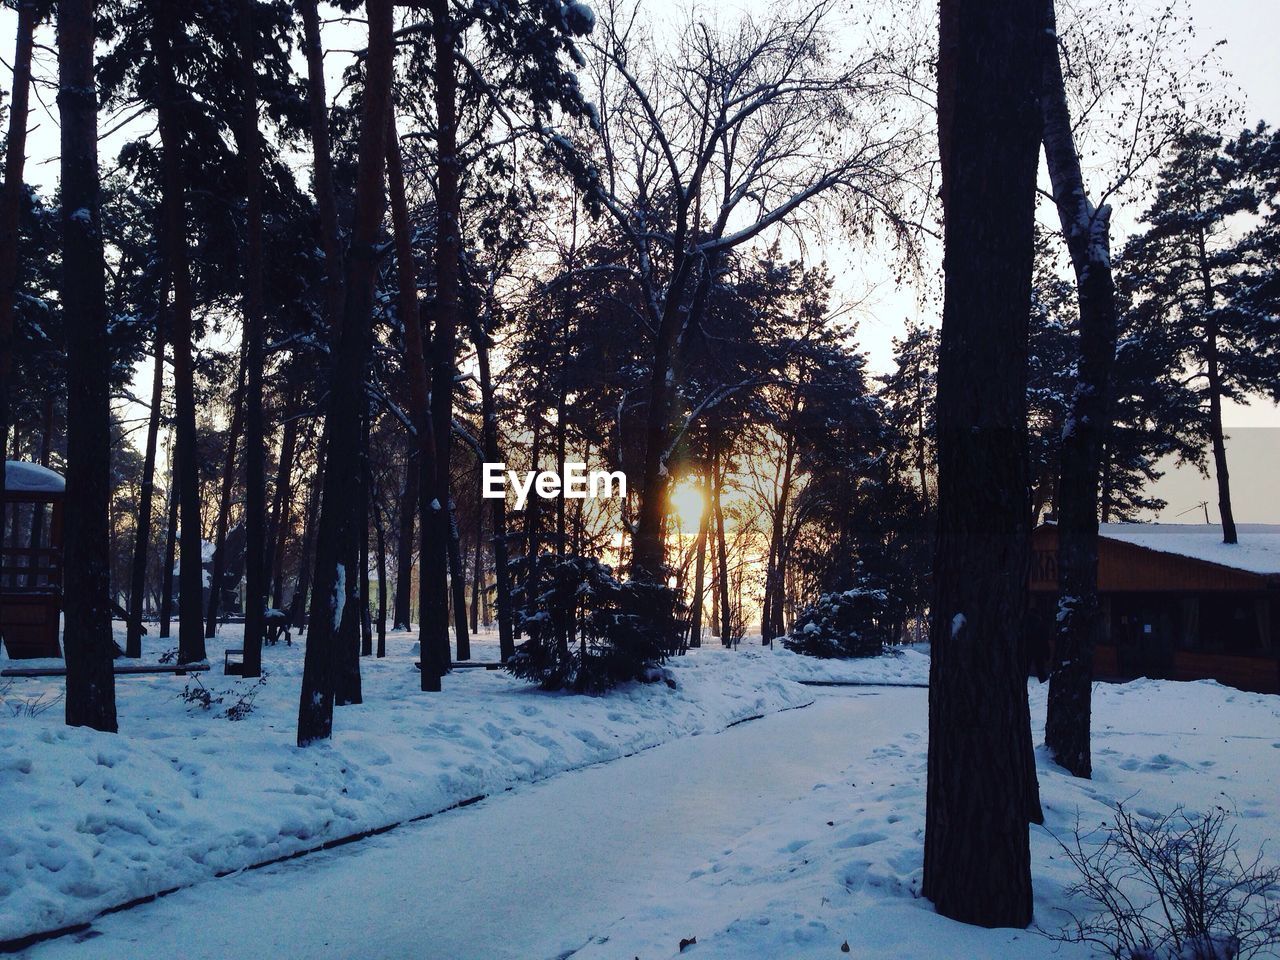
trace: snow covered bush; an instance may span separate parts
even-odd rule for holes
[[[878,624],[886,602],[886,594],[883,590],[856,588],[850,590],[822,594],[816,602],[804,609],[794,622],[789,636],[782,641],[788,649],[801,654],[826,658],[877,656],[883,652],[883,632]]]
[[[1280,868],[1263,865],[1262,852],[1250,857],[1241,851],[1226,810],[1220,807],[1200,816],[1178,807],[1168,815],[1134,813],[1118,802],[1112,823],[1084,833],[1078,827],[1070,843],[1059,843],[1081,876],[1066,892],[1070,899],[1088,904],[1087,914],[1071,914],[1071,924],[1054,938],[1089,944],[1117,960],[1245,960],[1257,956],[1275,956],[1274,949],[1280,942]]]
[[[524,611],[519,628],[529,638],[519,645],[507,664],[508,671],[550,690],[561,689],[598,693],[628,680],[653,678],[654,668],[677,650],[685,630],[684,607],[675,591],[661,583],[617,580],[611,568],[594,558],[571,555],[562,557],[544,556],[540,562],[540,593]]]

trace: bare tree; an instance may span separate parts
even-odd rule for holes
[[[846,60],[834,47],[830,32],[837,4],[824,0],[799,9],[741,21],[721,31],[699,18],[689,23],[669,50],[659,52],[640,26],[640,7],[625,15],[611,4],[590,44],[601,147],[598,169],[577,163],[577,172],[630,246],[633,257],[632,277],[640,292],[635,321],[652,345],[644,442],[645,455],[633,549],[633,575],[655,578],[664,564],[662,525],[668,488],[673,420],[681,402],[676,363],[687,333],[698,324],[714,279],[731,251],[772,230],[813,222],[818,200],[838,200],[845,225],[868,229],[883,222],[904,240],[914,226],[905,209],[913,190],[912,175],[924,163],[915,149],[923,135],[895,114],[880,59],[870,51]],[[552,140],[575,165],[567,139]]]
[[[1045,0],[1040,103],[1043,120],[1042,139],[1055,209],[1074,274],[1079,315],[1077,374],[1067,422],[1062,434],[1056,506],[1058,534],[1059,605],[1045,729],[1046,742],[1056,761],[1076,776],[1091,776],[1090,729],[1093,650],[1103,623],[1097,588],[1099,502],[1103,455],[1112,420],[1111,373],[1116,353],[1117,313],[1111,258],[1111,199],[1125,194],[1166,148],[1187,116],[1181,90],[1206,63],[1205,57],[1186,59],[1170,36],[1179,21],[1174,4],[1164,8],[1149,22],[1138,27],[1127,21],[1111,36],[1099,31],[1096,20],[1085,19],[1091,11],[1073,10],[1074,18],[1064,37],[1060,37],[1054,0]],[[1091,202],[1080,161],[1086,144],[1101,154],[1102,203]],[[1081,116],[1073,122],[1073,101]]]

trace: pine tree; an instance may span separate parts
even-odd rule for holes
[[[343,316],[334,357],[326,423],[326,456],[307,644],[299,711],[298,744],[302,747],[331,736],[333,709],[344,652],[336,648],[344,626],[357,621],[362,588],[357,584],[362,575],[352,554],[352,527],[364,515],[355,516],[364,469],[360,422],[365,408],[365,382],[371,339],[372,316],[378,252],[376,248],[385,209],[384,180],[393,70],[392,7],[390,0],[367,0],[369,43],[360,127],[357,182],[351,239],[348,251]]]
[[[1032,273],[1035,188],[1040,130],[1038,103],[1041,9],[1017,0],[944,0],[940,7],[939,126],[945,230],[945,293],[938,378],[938,527],[932,611],[929,735],[923,892],[945,917],[988,926],[1026,926],[1033,916],[1028,823],[1034,776],[1022,633],[1029,554],[1028,468],[1026,446],[1026,349]]]
[[[1199,402],[1198,422],[1211,447],[1224,543],[1237,543],[1222,417],[1223,402],[1280,389],[1280,329],[1259,319],[1274,315],[1274,299],[1266,294],[1275,274],[1265,255],[1267,226],[1274,221],[1275,193],[1265,185],[1275,183],[1275,149],[1258,148],[1268,137],[1264,128],[1245,134],[1228,150],[1220,135],[1193,127],[1180,134],[1157,179],[1155,197],[1142,219],[1147,229],[1127,243],[1122,257],[1136,322],[1172,363],[1165,379],[1178,380],[1188,370]],[[1252,216],[1261,216],[1262,224],[1251,232],[1247,226]]]
[[[63,280],[61,295],[67,323],[68,455],[64,577],[64,650],[67,668],[66,723],[111,732],[117,731],[114,685],[109,572],[108,500],[110,495],[111,445],[109,400],[110,356],[107,346],[105,267],[99,200],[97,98],[94,77],[94,5],[92,0],[60,0],[57,10],[63,243]]]

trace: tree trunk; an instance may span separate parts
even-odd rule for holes
[[[171,439],[167,446],[171,460],[169,481],[166,493],[167,508],[166,541],[162,574],[162,588],[160,601],[158,637],[169,638],[171,634],[172,605],[174,581],[174,568],[176,564],[178,501],[176,494],[176,482],[177,474],[175,442]]]
[[[376,656],[383,659],[386,655],[387,566],[386,559],[386,547],[381,495],[375,499],[373,515],[376,549],[376,559],[379,585],[378,592],[376,624],[377,645]]]
[[[271,585],[271,605],[277,609],[283,609],[284,571],[285,550],[291,525],[293,500],[293,474],[298,432],[299,416],[296,410],[297,394],[295,389],[287,406],[278,465],[267,555],[270,559],[269,581]]]
[[[365,380],[371,341],[371,315],[379,255],[377,247],[385,203],[383,185],[393,59],[392,0],[366,0],[369,35],[359,139],[356,189],[345,288],[343,320],[333,354],[335,358],[326,420],[327,450],[357,451],[356,457],[328,456],[325,461],[310,617],[299,709],[298,743],[301,747],[331,736],[340,652],[336,648],[345,621],[357,615],[358,595],[349,547],[353,540],[352,529],[361,519],[352,508],[358,497],[364,452],[360,447],[360,416],[366,407]]]
[[[713,459],[713,473],[716,482],[713,494],[717,544],[718,588],[718,607],[721,643],[726,647],[732,645],[731,607],[729,593],[730,588],[725,524],[721,498],[724,474],[719,471],[717,459]]]
[[[109,573],[110,425],[110,353],[108,341],[103,243],[100,231],[97,106],[94,73],[94,9],[92,0],[59,0],[57,15],[61,149],[62,301],[67,347],[67,493],[64,518],[64,651],[66,666],[65,723],[112,733],[117,730],[114,682]]]
[[[456,656],[459,661],[470,660],[470,639],[468,630],[465,588],[466,584],[466,573],[462,563],[460,537],[454,501],[450,499],[448,517],[449,525],[448,557],[453,619],[456,645]]]
[[[456,343],[460,293],[461,233],[459,176],[461,164],[457,149],[457,118],[455,56],[456,34],[449,0],[429,0],[434,56],[434,80],[433,89],[437,133],[436,240],[435,255],[436,283],[432,356],[431,413],[435,443],[435,475],[422,493],[426,503],[423,515],[423,573],[436,581],[423,598],[423,623],[432,620],[423,647],[425,667],[426,639],[433,641],[442,672],[447,671],[449,654],[447,630],[447,570],[451,536],[449,510],[450,494],[450,455]]]
[[[770,551],[771,567],[769,571],[770,584],[769,597],[772,606],[767,612],[768,630],[762,629],[762,643],[771,646],[774,638],[784,633],[785,577],[782,558],[786,511],[788,507],[795,455],[795,433],[789,426],[784,449],[784,465],[779,495],[779,501],[775,512]],[[798,394],[793,400],[791,412],[793,419],[798,408]]]
[[[3,190],[0,194],[0,464],[10,459],[8,447],[10,378],[12,374],[16,292],[18,269],[21,213],[25,190],[24,175],[26,141],[28,126],[33,37],[37,16],[35,0],[20,0],[17,6],[16,45],[13,66],[13,87],[10,101]]]
[[[211,638],[216,635],[226,572],[226,541],[236,475],[236,458],[240,437],[244,424],[244,404],[247,369],[247,343],[240,352],[240,365],[236,389],[232,399],[233,413],[227,436],[226,455],[215,527],[214,545],[205,631],[205,638]]]
[[[184,159],[180,151],[183,139],[178,83],[172,46],[178,31],[178,7],[169,3],[155,3],[152,44],[156,60],[156,102],[162,158],[161,236],[173,298],[171,309],[174,356],[175,426],[177,441],[177,487],[179,502],[179,628],[178,663],[192,663],[206,659],[202,613],[203,571],[193,357],[192,293],[187,249]]]
[[[529,613],[533,613],[534,601],[538,594],[541,526],[541,497],[533,496],[528,499],[524,510],[526,563],[524,572],[525,576],[523,591],[524,608]],[[542,453],[543,427],[542,417],[538,411],[534,409],[531,443],[531,468],[535,471],[539,470]]]
[[[406,458],[404,485],[399,503],[399,518],[397,540],[397,565],[396,590],[393,617],[393,630],[406,630],[410,629],[412,590],[411,586],[413,563],[413,541],[418,502],[419,474],[420,470],[416,446]]]
[[[1109,207],[1094,208],[1087,198],[1072,128],[1057,42],[1054,0],[1046,0],[1041,100],[1044,150],[1063,236],[1071,256],[1076,279],[1079,320],[1078,380],[1060,450],[1060,479],[1057,503],[1059,598],[1054,655],[1049,688],[1045,738],[1056,761],[1077,777],[1091,776],[1090,731],[1093,650],[1101,630],[1101,608],[1097,592],[1099,488],[1103,439],[1110,428],[1110,381],[1116,342],[1116,312],[1109,249]]]
[[[323,479],[322,466],[318,465],[308,492],[304,518],[303,537],[299,558],[297,579],[294,591],[290,599],[289,622],[301,632],[305,632],[307,620],[306,613],[310,591],[316,530]]]
[[[388,111],[387,174],[396,255],[400,313],[404,330],[406,371],[409,384],[416,449],[407,469],[418,471],[412,481],[413,501],[407,499],[411,481],[406,478],[406,499],[401,509],[411,506],[419,513],[419,613],[420,681],[422,691],[438,692],[449,663],[447,593],[447,560],[445,539],[448,531],[437,526],[432,519],[441,510],[433,510],[437,455],[436,432],[431,413],[427,353],[419,306],[401,152],[393,115]],[[401,569],[411,571],[403,536],[412,537],[413,519],[401,517]],[[408,575],[397,589],[404,592],[405,627],[408,623]]]
[[[253,15],[255,0],[238,0],[239,46],[237,58],[243,97],[239,150],[244,167],[246,190],[246,236],[243,303],[247,374],[247,392],[245,398],[245,515],[246,537],[243,677],[255,678],[261,675],[261,653],[268,588],[266,558],[265,435],[263,412],[264,329],[262,151],[258,119],[258,102],[254,44],[255,34]]]
[[[163,312],[157,313],[154,352],[155,357],[150,409],[136,524],[135,546],[132,561],[131,583],[125,651],[126,657],[141,658],[142,617],[147,565],[151,540],[151,520],[158,435],[163,398],[165,337]]]
[[[321,228],[321,239],[325,262],[327,318],[333,343],[338,341],[338,328],[342,321],[344,296],[344,275],[329,129],[329,112],[325,85],[324,60],[317,0],[296,0],[304,28],[303,46],[307,62],[307,94],[310,133],[313,155],[312,186]]]
[[[1206,367],[1209,408],[1209,425],[1219,499],[1218,503],[1224,544],[1236,544],[1238,539],[1231,502],[1229,477],[1222,420],[1222,397],[1224,392],[1219,365],[1218,339],[1219,335],[1218,324],[1213,314],[1216,306],[1216,295],[1211,275],[1206,247],[1206,238],[1202,228],[1198,236],[1198,257],[1207,319],[1203,343],[1203,357]]]
[[[492,550],[494,560],[495,590],[501,661],[506,662],[514,650],[505,498],[492,498],[491,503]],[[492,341],[480,315],[476,314],[472,323],[472,337],[475,347],[481,389],[482,439],[485,462],[501,463],[495,393],[491,375],[489,351]]]
[[[935,556],[923,893],[945,917],[985,926],[1026,926],[1033,917],[1028,819],[1030,733],[1023,636],[1029,553],[1029,474],[1026,415],[1027,352],[1033,248],[1033,224],[1040,125],[1037,99],[1042,6],[1013,0],[941,0],[938,114],[945,228],[945,293],[938,381],[938,534]]]
[[[483,590],[483,561],[482,557],[483,541],[483,516],[479,508],[482,503],[478,493],[475,529],[475,538],[473,543],[471,576],[472,586],[470,602],[470,627],[472,634],[477,634],[479,630],[479,619],[480,597]]]
[[[369,522],[371,506],[371,486],[372,480],[369,462],[370,438],[370,417],[366,406],[361,428],[362,433],[361,440],[364,457],[364,466],[361,483],[361,511],[363,518],[359,533],[360,632],[360,656],[371,656],[373,652],[373,638],[369,591]]]
[[[701,646],[706,560],[711,507],[710,496],[711,478],[709,469],[704,471],[704,479],[702,485],[703,500],[700,515],[697,538],[694,585],[689,637],[689,646],[697,648]]]

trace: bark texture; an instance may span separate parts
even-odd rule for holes
[[[12,93],[10,101],[3,189],[0,193],[0,463],[10,459],[7,445],[9,428],[9,381],[12,373],[14,321],[21,213],[24,190],[25,147],[27,136],[34,28],[37,18],[35,0],[22,0],[18,3]]]
[[[141,658],[142,616],[147,564],[151,543],[151,520],[158,435],[163,397],[165,340],[163,311],[156,316],[153,380],[138,510],[135,527],[135,545],[132,563],[125,655],[132,658]]]
[[[1032,758],[1022,631],[1028,569],[1030,513],[1026,415],[1027,345],[1033,250],[1033,222],[1040,127],[1038,103],[1041,6],[1014,0],[943,0],[940,7],[939,130],[945,222],[945,291],[938,384],[938,534],[934,571],[928,770],[923,892],[945,917],[985,926],[1026,926],[1033,917],[1028,824]]]
[[[67,338],[67,494],[64,518],[64,653],[66,664],[65,716],[67,724],[111,732],[117,731],[114,683],[109,572],[110,422],[109,404],[110,352],[108,348],[104,253],[99,217],[99,196],[97,103],[94,76],[94,13],[92,0],[60,0],[57,11],[63,250],[62,300]]]
[[[314,575],[299,713],[298,742],[300,747],[330,737],[341,653],[338,642],[360,610],[359,572],[352,568],[353,528],[365,519],[356,509],[362,480],[361,415],[366,406],[364,385],[370,347],[373,298],[378,261],[377,243],[385,206],[383,183],[393,57],[392,0],[366,0],[369,38],[360,127],[355,203],[346,274],[343,321],[336,345],[326,421],[326,449]]]
[[[243,113],[239,134],[239,146],[246,184],[246,223],[243,308],[247,374],[245,404],[245,513],[246,537],[243,677],[258,677],[261,673],[261,654],[268,587],[266,573],[265,437],[263,418],[264,315],[262,142],[259,130],[254,17],[255,0],[238,0],[237,10],[239,23],[238,56]]]
[[[1116,346],[1116,311],[1110,259],[1109,207],[1094,208],[1087,197],[1073,134],[1056,37],[1056,17],[1053,0],[1046,0],[1041,100],[1044,149],[1062,232],[1071,257],[1076,283],[1079,318],[1078,378],[1060,451],[1060,479],[1057,499],[1060,591],[1053,663],[1050,679],[1045,736],[1055,760],[1075,776],[1091,776],[1090,728],[1093,650],[1102,626],[1097,587],[1099,490],[1103,444],[1110,425],[1110,381]]]
[[[183,156],[184,131],[182,127],[180,91],[172,47],[178,28],[178,6],[167,2],[153,3],[152,46],[156,61],[156,104],[162,153],[161,241],[172,294],[171,314],[174,363],[175,421],[178,504],[179,596],[178,663],[200,662],[206,658],[203,624],[203,577],[193,352],[192,293],[186,234],[186,187]]]

